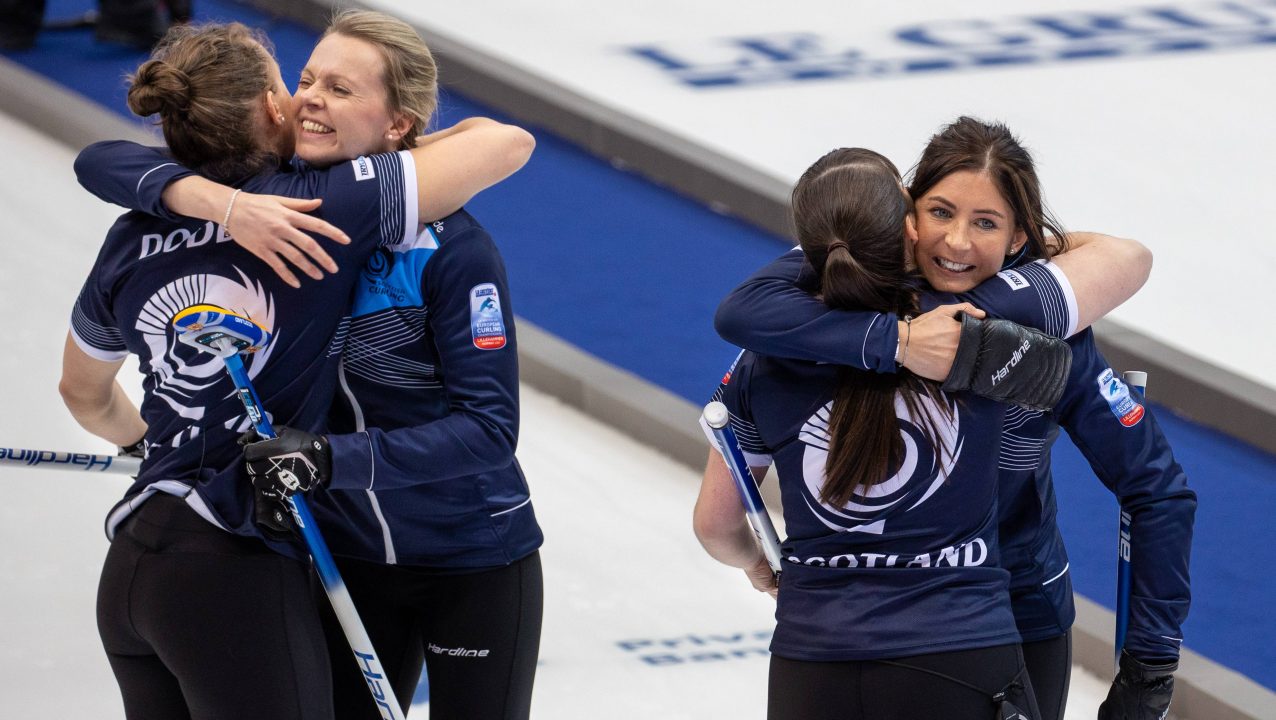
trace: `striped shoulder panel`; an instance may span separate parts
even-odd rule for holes
[[[367,159],[371,161],[376,172],[381,181],[379,186],[381,199],[379,223],[380,227],[379,238],[381,245],[396,245],[409,241],[414,234],[417,224],[416,214],[415,174],[410,188],[406,185],[405,163],[412,163],[411,156],[403,153],[372,155]],[[408,194],[409,188],[413,191],[412,196]],[[414,171],[414,167],[408,167]]]
[[[1043,262],[1032,262],[1013,268],[1037,288],[1045,321],[1044,331],[1055,337],[1066,337],[1076,324],[1076,305],[1070,286],[1065,287],[1066,279],[1061,279]]]
[[[88,317],[77,302],[72,312],[71,325],[74,335],[80,343],[98,351],[96,355],[109,355],[113,356],[126,354],[127,350],[122,333],[117,328],[105,326],[95,322]],[[90,348],[84,348],[87,353]]]
[[[728,410],[729,424],[735,435],[742,451],[749,455],[770,457],[771,451],[764,443],[755,425],[749,421]],[[711,400],[721,402],[724,395],[725,386],[720,385]]]

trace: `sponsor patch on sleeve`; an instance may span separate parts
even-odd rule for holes
[[[361,181],[373,179],[376,177],[375,167],[369,158],[365,156],[360,156],[351,161],[354,171],[356,181]]]
[[[1016,291],[1030,287],[1028,280],[1021,274],[1013,270],[1004,270],[997,273],[997,276],[1003,279],[1010,287],[1012,291]]]
[[[506,344],[506,333],[503,321],[498,290],[493,283],[483,283],[472,288],[470,292],[471,322],[473,344],[480,350],[494,350],[503,348]]]
[[[1128,387],[1110,368],[1104,370],[1097,378],[1099,392],[1121,424],[1126,427],[1133,427],[1141,421],[1145,413],[1144,407],[1135,401],[1131,395]]]

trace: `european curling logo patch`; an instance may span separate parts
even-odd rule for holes
[[[1143,406],[1135,401],[1131,395],[1128,386],[1109,369],[1104,370],[1098,377],[1097,381],[1100,393],[1122,425],[1126,427],[1132,427],[1138,424],[1146,413]]]
[[[471,322],[473,345],[482,350],[494,350],[503,348],[506,344],[506,335],[502,317],[499,294],[494,284],[486,283],[473,287],[470,292]]]

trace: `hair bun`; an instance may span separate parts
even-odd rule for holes
[[[158,113],[164,114],[176,111],[183,112],[191,108],[192,90],[189,78],[185,72],[161,60],[149,60],[139,67],[132,80],[127,99],[129,108],[136,114],[143,117]]]

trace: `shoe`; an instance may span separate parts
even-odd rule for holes
[[[35,34],[16,34],[5,30],[0,32],[0,52],[15,52],[28,50],[34,47],[36,38]]]
[[[97,41],[121,44],[140,50],[150,51],[166,32],[168,25],[160,17],[158,11],[152,9],[144,13],[132,13],[115,17],[102,14],[98,16],[94,32]]]

